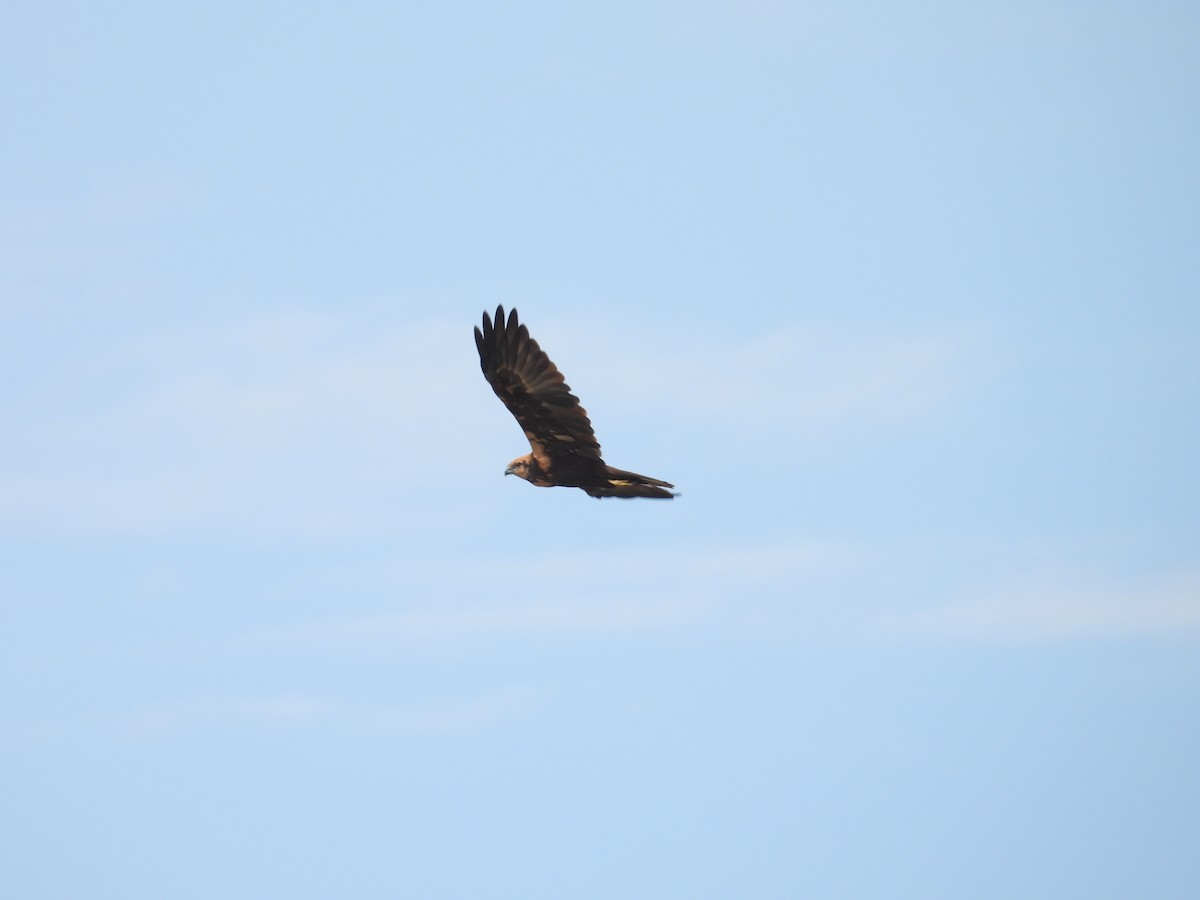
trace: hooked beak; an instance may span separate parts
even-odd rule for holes
[[[514,474],[512,466],[507,466],[504,472],[505,477],[506,476]]]

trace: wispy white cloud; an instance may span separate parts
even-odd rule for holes
[[[1058,578],[1032,581],[1002,589],[977,593],[939,606],[884,617],[879,623],[883,632],[894,635],[925,636],[952,639],[1040,640],[1049,639],[1129,637],[1200,632],[1200,573],[1191,571],[1135,581],[1101,583],[1095,580]]]
[[[605,566],[596,566],[594,556],[567,554],[535,561],[503,554],[466,567],[449,560],[408,560],[391,568],[374,568],[359,575],[372,585],[389,584],[397,596],[397,609],[298,622],[233,635],[222,645],[234,653],[331,651],[414,643],[427,650],[458,646],[468,641],[586,637],[707,627],[714,618],[724,616],[732,599],[752,619],[763,615],[756,598],[762,597],[767,605],[816,579],[841,570],[858,558],[851,547],[797,539],[758,547],[683,549],[654,552],[624,552]],[[197,652],[213,652],[207,644]]]
[[[123,730],[147,735],[168,733],[238,723],[260,725],[275,725],[298,724],[329,718],[335,707],[334,701],[325,696],[279,695],[277,696],[248,698],[218,697],[188,697],[144,707],[117,718]]]
[[[383,733],[414,736],[475,731],[521,714],[535,704],[536,698],[528,689],[497,689],[475,697],[423,698],[409,702],[374,702],[365,698],[352,699],[329,694],[287,694],[243,697],[233,696],[200,696],[184,697],[108,717],[107,730],[119,737],[140,738],[242,727],[265,729],[290,728],[315,728],[328,731]]]
[[[612,633],[651,630],[683,625],[703,617],[712,605],[712,597],[653,596],[640,594],[582,600],[565,597],[483,603],[450,603],[412,608],[397,612],[306,623],[243,634],[228,641],[231,649],[249,651],[360,647],[364,645],[391,645],[418,641],[428,650],[438,640],[460,641],[477,638]]]
[[[539,584],[552,587],[570,585],[572,593],[614,586],[658,587],[665,583],[697,588],[727,583],[745,585],[835,571],[862,557],[863,548],[843,543],[795,537],[756,543],[748,541],[722,546],[661,547],[641,550],[628,547],[598,566],[593,552],[560,552],[537,560],[534,566],[528,557],[506,553],[471,566],[456,565],[452,560],[405,560],[371,572],[371,578],[380,577],[397,584],[433,584],[445,586],[493,585],[498,583],[519,584],[529,582],[532,564]],[[580,573],[586,573],[586,580],[581,583]]]
[[[462,415],[462,407],[489,403],[472,360],[469,335],[444,323],[427,322],[365,334],[332,316],[297,313],[262,318],[201,334],[162,334],[136,339],[95,364],[90,383],[61,403],[48,400],[30,406],[10,428],[6,458],[0,470],[0,525],[72,531],[115,531],[227,520],[249,527],[265,523],[328,529],[372,519],[360,501],[399,484],[429,451],[428,434],[439,434],[438,461],[445,465],[472,444],[471,435],[485,426],[480,416]],[[458,358],[447,358],[448,346],[462,347]],[[405,481],[408,492],[422,488]]]
[[[206,733],[253,730],[260,731],[298,730],[415,738],[480,731],[532,712],[542,700],[539,694],[525,687],[506,687],[467,696],[437,696],[426,694],[417,697],[379,699],[364,694],[344,695],[329,693],[192,694],[179,696],[125,709],[94,710],[84,713],[11,723],[2,743],[10,745],[45,745],[69,739],[74,743],[96,741],[137,742]]]

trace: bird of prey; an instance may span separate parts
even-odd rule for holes
[[[481,327],[474,330],[482,371],[493,390],[515,418],[531,444],[531,453],[513,460],[505,470],[541,487],[561,486],[578,487],[593,497],[639,497],[672,499],[671,483],[611,467],[604,463],[589,418],[557,368],[520,322],[515,308],[506,316],[502,305],[497,307],[494,323],[485,311]]]

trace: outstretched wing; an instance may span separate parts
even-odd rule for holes
[[[531,444],[533,456],[545,470],[550,471],[559,463],[559,470],[585,464],[588,468],[600,462],[600,448],[586,413],[558,370],[518,318],[515,308],[506,317],[503,307],[497,306],[494,323],[484,312],[481,328],[475,327],[475,336],[483,373],[493,390],[516,419]]]

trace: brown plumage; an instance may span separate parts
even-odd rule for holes
[[[531,453],[512,461],[504,474],[514,474],[540,487],[561,486],[577,487],[594,497],[640,497],[672,499],[671,483],[606,466],[600,455],[600,449],[585,411],[553,363],[519,321],[515,308],[506,317],[502,305],[496,310],[494,323],[485,311],[481,327],[474,330],[484,376],[521,427],[531,445]]]

